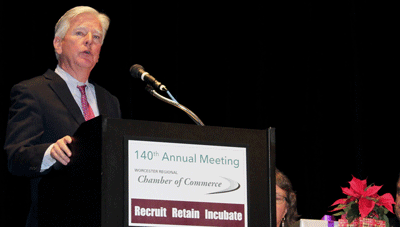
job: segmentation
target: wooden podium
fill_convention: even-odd
[[[69,166],[63,166],[56,162],[53,170],[40,181],[39,188],[39,226],[97,226],[105,227],[126,226],[153,226],[150,222],[143,224],[134,224],[134,213],[129,207],[134,201],[129,193],[131,187],[141,187],[127,177],[133,164],[128,162],[128,141],[132,140],[154,143],[170,143],[185,146],[214,147],[228,147],[228,150],[222,152],[229,152],[229,147],[238,147],[245,151],[243,159],[246,164],[245,182],[230,191],[246,189],[245,196],[245,215],[241,216],[242,222],[236,226],[275,226],[275,132],[273,128],[266,130],[255,130],[191,125],[116,119],[105,118],[100,116],[82,124],[73,137],[73,142],[70,147],[73,154]],[[222,159],[207,159],[207,163],[202,165],[204,169],[198,168],[195,176],[201,176],[202,171],[213,168],[219,164],[227,164],[222,161],[229,158],[229,153],[224,153]],[[190,173],[181,170],[169,175],[163,175],[162,183],[167,182],[167,178],[190,176]],[[140,217],[140,211],[146,216],[156,215],[156,210],[144,209],[140,210],[135,205]],[[192,157],[192,162],[205,162],[203,157]],[[208,216],[215,214],[214,219],[222,218],[223,214],[209,212]],[[166,216],[171,216],[165,207],[161,207]],[[193,216],[189,226],[201,225],[194,222]],[[182,215],[176,223],[183,223],[184,216]],[[184,204],[186,201],[174,201],[175,204]],[[162,154],[159,150],[156,154],[160,160]],[[225,182],[221,177],[216,175],[215,179]],[[228,210],[224,210],[225,216],[228,220]],[[175,225],[171,220],[165,226]],[[237,171],[237,167],[231,166],[232,171]],[[150,182],[142,177],[141,182]],[[226,195],[225,191],[215,192]],[[204,186],[214,186],[218,184],[210,184]],[[159,226],[163,226],[162,222],[157,222]],[[155,192],[154,197],[160,196]],[[169,183],[173,184],[173,179]]]

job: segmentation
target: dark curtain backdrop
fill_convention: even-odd
[[[298,209],[303,218],[319,219],[330,210],[330,204],[342,196],[340,187],[347,187],[353,175],[384,186],[381,191],[395,193],[395,186],[399,171],[397,163],[399,152],[397,144],[399,140],[398,104],[399,96],[396,80],[398,60],[398,16],[395,23],[394,5],[373,1],[324,1],[311,0],[307,1],[253,3],[246,2],[228,3],[181,3],[165,1],[153,2],[127,1],[121,3],[114,1],[103,1],[97,4],[90,1],[74,1],[58,2],[51,5],[43,3],[0,3],[1,43],[1,95],[2,96],[0,142],[4,143],[10,88],[14,83],[42,74],[49,68],[54,69],[57,65],[52,44],[55,23],[69,9],[77,5],[89,5],[110,16],[111,24],[103,46],[99,62],[90,77],[119,98],[124,119],[132,119],[193,124],[185,114],[147,94],[143,83],[130,77],[128,69],[135,63],[143,65],[146,70],[166,85],[178,101],[196,113],[206,125],[258,129],[277,127],[277,167],[291,179],[298,196]],[[4,223],[12,221],[16,227],[23,225],[29,206],[29,187],[26,179],[11,176],[7,171],[5,151],[1,157],[1,219]]]

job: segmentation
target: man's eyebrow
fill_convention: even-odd
[[[79,26],[74,29],[75,30],[79,30],[81,29],[86,30],[90,30],[85,26]],[[103,35],[103,32],[101,30],[95,29],[95,33],[96,32],[100,34]]]

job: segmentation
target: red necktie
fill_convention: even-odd
[[[87,100],[85,89],[86,85],[81,85],[83,86],[77,86],[77,87],[81,93],[81,100],[82,108],[84,115],[85,120],[87,121],[95,117],[95,116],[92,109],[89,104]]]

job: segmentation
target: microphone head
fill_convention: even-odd
[[[131,66],[130,70],[130,74],[135,78],[140,79],[142,74],[143,74],[144,70],[144,69],[141,65],[137,64],[133,64],[135,65]]]

